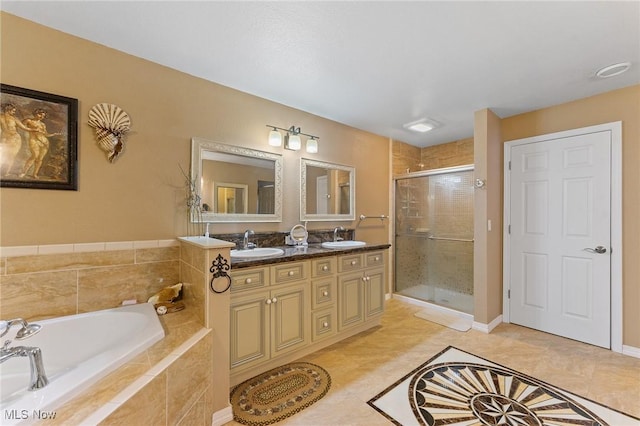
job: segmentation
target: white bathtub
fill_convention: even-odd
[[[33,346],[41,348],[45,371],[50,383],[43,388],[35,391],[27,391],[30,380],[30,368],[28,357],[14,357],[0,364],[0,425],[6,425],[32,421],[54,415],[56,408],[80,393],[91,385],[164,337],[164,331],[152,305],[145,303],[111,309],[38,321],[42,328],[38,334],[21,341],[13,339],[20,326],[14,326],[10,332],[2,338],[2,344],[7,338],[13,340],[10,346]]]

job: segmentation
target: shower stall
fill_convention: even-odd
[[[395,271],[394,294],[472,315],[473,311],[473,283],[474,179],[473,165],[410,173],[395,177]]]

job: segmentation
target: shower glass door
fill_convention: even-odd
[[[452,168],[421,172],[400,176],[395,179],[395,293],[471,314],[473,313],[473,166]]]

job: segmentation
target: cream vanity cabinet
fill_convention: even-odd
[[[383,253],[379,252],[361,253],[338,256],[338,326],[340,331],[362,323],[371,317],[382,314],[384,307],[384,288],[385,278]]]
[[[310,308],[309,262],[285,262],[272,266],[242,269],[232,273],[232,293],[230,309],[230,361],[232,370],[249,368],[279,355],[306,346],[310,340],[310,321],[308,315]]]
[[[302,261],[279,262],[270,265],[242,268],[230,270],[232,279],[230,309],[230,363],[232,384],[236,384],[261,372],[318,350],[379,324],[384,307],[385,269],[383,251],[371,251],[308,258]]]

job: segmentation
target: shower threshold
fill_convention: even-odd
[[[448,307],[443,306],[431,301],[427,301],[411,297],[396,293],[393,293],[392,297],[403,302],[418,306],[431,311],[454,315],[462,319],[473,321],[474,317],[472,314]]]

